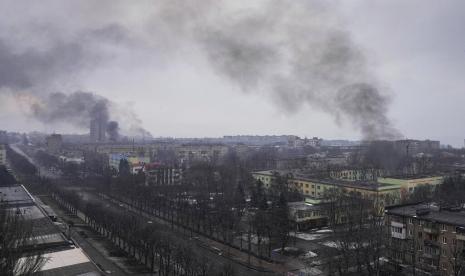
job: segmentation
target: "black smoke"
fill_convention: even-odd
[[[118,141],[119,137],[119,123],[115,121],[110,121],[107,126],[106,132],[107,132],[109,140],[114,142]]]

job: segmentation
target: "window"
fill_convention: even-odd
[[[305,184],[306,188],[309,188],[309,184]]]
[[[408,231],[410,237],[411,236],[413,235],[413,231],[411,230]]]
[[[422,232],[418,232],[418,238],[422,238]]]
[[[317,189],[320,189],[320,185],[319,186],[318,184]]]
[[[444,237],[442,239],[443,244],[447,244],[447,239],[448,238]]]
[[[445,231],[447,230],[447,225],[443,224],[442,225],[442,230]]]
[[[315,188],[315,185],[313,183],[312,188]]]
[[[408,221],[409,224],[413,224],[413,219],[411,218],[409,218]]]

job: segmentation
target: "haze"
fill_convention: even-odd
[[[90,92],[110,100],[111,118],[119,121],[123,131],[129,132],[142,128],[157,136],[192,137],[213,137],[236,134],[293,134],[301,136],[319,136],[327,138],[370,139],[405,137],[423,139],[435,139],[461,147],[464,139],[462,124],[465,81],[461,75],[465,68],[465,39],[461,31],[465,23],[462,13],[465,7],[463,1],[400,1],[304,1],[297,4],[293,1],[233,1],[204,1],[191,5],[178,1],[139,1],[135,2],[111,1],[81,1],[73,3],[58,1],[23,2],[3,0],[0,15],[0,129],[23,131],[69,132],[86,133],[89,126],[47,116],[38,116],[34,106],[56,91],[68,95],[77,91]],[[359,102],[350,91],[345,94],[335,93],[356,84],[358,91],[366,91],[373,109],[360,109]],[[331,61],[323,72],[313,58],[329,46],[335,46],[329,53],[342,54]],[[357,86],[362,83],[370,86]]]

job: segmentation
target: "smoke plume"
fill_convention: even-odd
[[[76,9],[86,18],[70,24],[59,32],[47,31],[60,29],[48,22],[45,27],[48,47],[23,47],[15,51],[14,42],[7,43],[0,38],[0,88],[20,89],[39,97],[42,103],[34,107],[34,114],[39,120],[53,122],[68,121],[84,127],[92,116],[92,107],[98,103],[107,113],[109,101],[98,96],[80,92],[48,95],[31,88],[46,87],[52,82],[59,82],[70,73],[85,71],[96,66],[104,66],[105,62],[123,53],[129,56],[149,57],[156,55],[175,58],[177,49],[193,49],[207,59],[214,72],[224,77],[248,93],[259,93],[286,113],[293,113],[305,106],[331,114],[337,123],[349,122],[368,140],[397,138],[400,134],[394,127],[388,116],[390,93],[372,72],[363,50],[354,41],[336,11],[336,7],[323,1],[266,0],[254,1],[222,1],[210,0],[198,1],[161,0],[157,1],[139,2],[128,9],[127,2],[100,3],[88,2],[77,4],[71,10],[66,3],[59,7],[67,11]],[[127,13],[137,14],[137,21]],[[25,33],[32,34],[38,33],[35,29]],[[111,131],[119,128],[113,123]],[[27,36],[18,36],[18,41]],[[32,26],[27,21],[24,26]],[[136,125],[132,129],[141,129]]]
[[[362,134],[365,140],[397,138],[400,134],[393,126],[387,114],[390,100],[389,92],[381,89],[378,81],[369,68],[363,50],[356,45],[345,28],[330,7],[316,1],[261,1],[261,5],[247,9],[232,8],[223,2],[204,1],[204,5],[182,1],[164,1],[160,6],[159,18],[165,21],[163,25],[171,27],[173,32],[185,34],[198,43],[217,73],[227,78],[249,93],[265,91],[278,107],[287,113],[295,112],[304,105],[332,114],[338,124],[349,120]]]
[[[110,141],[114,141],[112,142],[118,141],[119,135],[119,126],[118,122],[114,121],[110,121],[107,126],[107,130],[106,130],[109,137],[108,137]]]

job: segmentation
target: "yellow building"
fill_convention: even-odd
[[[420,186],[427,185],[435,186],[443,184],[444,180],[444,176],[413,176],[409,177],[392,177],[378,178],[378,182],[382,184],[391,184],[400,186],[400,192],[402,197],[410,193],[414,192],[416,188]]]
[[[289,173],[288,183],[290,189],[297,189],[305,197],[307,202],[317,203],[317,201],[323,199],[326,191],[331,189],[342,188],[349,192],[354,192],[366,197],[388,198],[390,203],[394,203],[400,199],[400,184],[391,183],[364,182],[356,181],[344,181],[332,179],[313,179],[302,177],[296,177]],[[267,189],[271,188],[279,172],[275,171],[259,171],[252,173],[254,179],[259,180],[263,183],[265,188]]]

